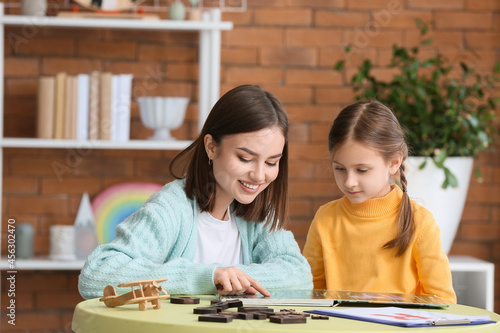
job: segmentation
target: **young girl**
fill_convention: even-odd
[[[376,100],[353,104],[343,109],[334,122],[329,134],[329,145],[336,184],[344,195],[341,199],[333,201],[319,208],[311,225],[303,252],[311,266],[315,289],[322,289],[435,295],[450,303],[456,303],[448,260],[441,247],[440,232],[431,213],[410,199],[407,192],[404,162],[409,152],[399,122],[390,109]],[[399,174],[400,187],[391,184],[391,178]]]
[[[166,185],[149,199],[139,210],[116,227],[116,240],[100,246],[89,256],[79,278],[79,291],[84,298],[101,297],[106,284],[117,285],[129,281],[159,278],[169,278],[163,285],[170,294],[222,294],[261,293],[268,296],[271,289],[312,289],[312,278],[307,260],[302,256],[292,233],[283,229],[287,207],[288,123],[286,114],[276,97],[256,86],[245,85],[235,88],[225,94],[212,109],[197,139],[171,162],[170,171],[178,179]]]

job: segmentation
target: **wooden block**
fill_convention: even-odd
[[[238,308],[243,306],[243,302],[241,300],[237,299],[233,300],[229,300],[224,303],[227,303],[229,308],[233,308],[234,307]]]
[[[171,297],[170,300],[171,303],[180,304],[199,304],[200,302],[200,298],[194,297]]]
[[[274,309],[267,307],[248,307],[242,306],[244,307],[238,307],[238,312],[273,312],[274,314]]]
[[[250,313],[240,312],[235,312],[236,316],[235,318],[238,319],[246,320],[250,320],[254,319],[254,313],[248,312]]]
[[[194,308],[193,311],[194,314],[216,314],[219,312],[217,308],[211,307],[196,307],[198,308]]]
[[[215,303],[211,304],[212,307],[216,307],[222,309],[220,310],[225,310],[229,308],[229,304],[228,304],[225,302],[217,302],[219,303]]]
[[[289,324],[302,323],[306,323],[307,321],[306,317],[298,315],[284,315],[286,316],[280,315],[282,316],[273,316],[269,317],[270,322],[282,324]]]
[[[313,315],[312,314],[311,319],[318,319],[325,320],[329,320],[329,316],[323,315]]]
[[[223,322],[225,323],[232,322],[233,318],[232,316],[215,314],[206,314],[204,315],[200,315],[198,318],[199,321],[214,322]]]
[[[263,320],[267,319],[268,315],[265,313],[261,313],[253,312],[249,314],[253,314],[253,319],[259,320]]]

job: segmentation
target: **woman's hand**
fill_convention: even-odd
[[[222,295],[238,295],[244,293],[251,294],[255,294],[258,292],[265,296],[270,296],[270,293],[265,288],[261,286],[259,282],[253,278],[249,276],[239,269],[233,266],[229,267],[217,267],[214,272],[214,282],[217,287],[218,293]]]

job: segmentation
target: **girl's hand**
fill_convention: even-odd
[[[214,272],[214,282],[217,287],[217,292],[222,295],[238,295],[244,293],[251,294],[255,294],[258,292],[265,296],[270,296],[270,293],[265,288],[261,286],[259,282],[253,278],[249,276],[239,269],[233,266],[229,267],[217,267]]]

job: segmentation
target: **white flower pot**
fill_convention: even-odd
[[[441,188],[444,178],[444,171],[436,167],[433,161],[429,158],[424,169],[420,170],[418,168],[424,162],[425,157],[410,156],[406,162],[406,172],[408,187],[408,193],[411,199],[422,205],[432,213],[441,231],[442,248],[445,253],[448,254],[453,243],[461,218],[467,195],[470,178],[473,166],[473,157],[448,157],[445,162],[445,166],[458,178],[458,188],[453,188],[449,187],[446,189]]]

